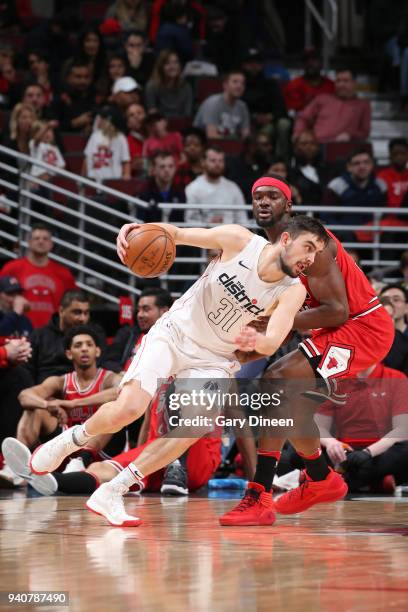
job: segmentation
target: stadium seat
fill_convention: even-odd
[[[196,98],[198,103],[200,103],[208,97],[214,94],[221,93],[222,91],[222,79],[218,77],[202,77],[197,80],[196,85]]]
[[[126,180],[119,179],[115,180],[110,180],[104,181],[104,185],[111,188],[126,194],[132,196],[138,197],[138,194],[145,188],[146,181],[138,179],[134,179]],[[108,199],[114,198],[108,195]]]
[[[228,139],[211,139],[208,143],[209,145],[217,147],[221,149],[224,153],[228,155],[235,156],[239,155],[242,151],[244,145],[242,140]]]
[[[186,130],[191,127],[192,123],[192,119],[188,117],[183,117],[179,118],[169,118],[168,121],[168,127],[169,131],[177,131],[182,132]]]
[[[62,133],[62,140],[63,146],[65,153],[76,153],[81,152],[85,149],[88,138],[84,135],[73,133]]]
[[[60,187],[75,194],[78,192],[78,184],[74,180],[64,177],[54,177],[52,180],[52,184],[58,187]],[[57,202],[66,205],[69,198],[69,196],[62,194],[55,190],[53,190],[52,198]]]
[[[94,0],[96,1],[89,1],[80,3],[80,16],[83,21],[87,23],[98,21],[103,21],[106,13],[111,3],[109,2]]]
[[[371,143],[363,142],[352,141],[350,142],[330,142],[323,145],[324,154],[324,158],[327,164],[332,165],[336,165],[340,163],[345,161],[350,154],[357,148],[361,146],[365,146],[368,152],[372,153],[372,147]]]
[[[67,170],[75,174],[81,174],[82,166],[84,158],[83,153],[68,153],[65,155],[65,159],[67,166]]]

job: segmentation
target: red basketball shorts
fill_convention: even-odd
[[[313,365],[318,375],[325,379],[336,378],[353,377],[373,365],[382,361],[388,353],[393,343],[395,332],[393,322],[383,306],[368,314],[352,318],[338,328],[318,330],[314,331],[313,336],[300,343],[299,347]]]

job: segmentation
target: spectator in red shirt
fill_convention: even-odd
[[[333,141],[344,142],[355,140],[359,141],[366,140],[370,134],[371,124],[371,107],[367,100],[358,99],[356,95],[356,81],[353,73],[349,68],[338,70],[336,74],[335,89],[334,94],[320,94],[298,115],[294,128],[294,138],[304,131],[310,129],[314,132],[316,139],[320,144]]]
[[[408,141],[404,138],[394,138],[389,143],[390,165],[377,173],[378,178],[380,178],[387,184],[388,192],[388,197],[387,202],[390,207],[400,207],[408,190],[408,170],[407,166],[408,160]]]
[[[393,476],[398,483],[406,482],[408,474],[408,439],[406,395],[408,388],[408,381],[404,374],[378,363],[360,374],[356,380],[349,380],[342,390],[347,394],[346,404],[340,407],[328,402],[322,406],[316,416],[321,435],[321,442],[333,464],[341,464],[351,491],[358,490],[362,487],[381,483],[386,476]]]
[[[145,140],[143,148],[143,157],[152,158],[157,151],[166,151],[172,154],[178,162],[183,149],[182,135],[178,131],[170,132],[168,130],[167,119],[162,115],[158,113],[154,113],[149,116],[147,120],[147,129],[149,137]]]
[[[302,110],[319,94],[334,94],[334,84],[332,80],[326,77],[321,74],[322,66],[321,60],[316,50],[311,48],[305,50],[303,55],[304,71],[303,75],[288,82],[284,90],[284,96],[287,109],[298,112]]]
[[[143,169],[143,146],[145,138],[145,125],[146,112],[142,104],[134,103],[129,106],[126,112],[127,124],[128,132],[127,137],[131,162],[131,171],[132,175],[137,175],[141,173]]]
[[[47,324],[52,314],[57,311],[61,298],[65,291],[76,288],[75,280],[69,269],[62,265],[50,260],[49,255],[53,247],[52,234],[49,228],[44,225],[37,224],[32,227],[29,242],[29,249],[26,256],[6,263],[0,272],[1,276],[12,276],[16,278],[24,289],[24,297],[30,302],[30,310],[27,314],[35,328],[40,327]]]

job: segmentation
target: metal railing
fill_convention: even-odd
[[[117,303],[119,294],[140,294],[137,278],[126,269],[117,258],[115,243],[117,233],[122,223],[140,221],[140,216],[149,206],[146,202],[80,176],[35,160],[35,164],[40,166],[54,176],[50,181],[30,175],[30,166],[34,161],[30,157],[0,146],[0,155],[16,165],[11,165],[0,160],[0,186],[5,191],[0,197],[0,208],[9,207],[9,212],[0,212],[0,253],[11,258],[21,256],[27,246],[27,236],[34,222],[44,222],[53,228],[56,251],[49,256],[70,268],[76,273],[78,285],[91,293],[112,303]],[[367,253],[361,261],[362,266],[387,270],[398,265],[399,252],[407,248],[408,228],[408,209],[392,208],[347,207],[347,214],[353,215],[365,213],[371,216],[373,222],[371,226],[352,224],[329,223],[328,228],[338,233],[362,230],[371,234],[370,242],[359,242],[355,239],[343,242],[345,247]],[[176,258],[175,264],[169,272],[160,278],[162,284],[170,289],[174,296],[180,295],[188,285],[201,274],[207,262],[206,250],[193,250]],[[204,213],[213,212],[217,214],[229,211],[252,211],[251,206],[212,205],[203,203],[200,207],[184,204],[163,203],[158,206],[159,211],[157,220],[170,221],[172,211],[198,210]],[[345,207],[316,205],[307,207],[297,206],[294,210],[308,215],[337,214],[344,216]],[[384,217],[392,215],[406,220],[407,226],[384,225]],[[217,223],[195,223],[177,222],[179,226],[189,227],[193,226],[212,227]],[[70,180],[63,186],[55,181],[55,177]],[[256,229],[255,221],[249,220],[246,225],[251,229]],[[15,252],[16,242],[20,250]]]
[[[12,247],[17,241],[20,248],[27,248],[27,237],[33,223],[44,222],[54,231],[53,240],[59,251],[50,253],[51,258],[73,269],[77,275],[77,284],[86,290],[113,303],[118,303],[117,293],[139,294],[141,290],[136,287],[136,278],[118,261],[115,245],[115,239],[121,224],[139,220],[138,212],[149,207],[146,202],[81,176],[36,160],[0,145],[0,155],[15,165],[0,161],[0,186],[6,190],[0,198],[0,206],[8,207],[12,214],[0,213],[0,220],[8,225],[9,231],[0,228],[0,237],[3,243],[0,247],[0,253],[11,258],[18,257]],[[64,186],[32,175],[29,170],[33,164],[40,167],[52,177],[67,179],[73,183]],[[115,209],[115,203],[127,211]]]
[[[329,60],[333,49],[333,45],[337,35],[338,25],[338,7],[337,0],[323,0],[323,15],[320,13],[313,0],[305,0],[305,47],[313,47],[312,26],[312,19],[313,17],[321,29],[322,35],[322,49],[323,69],[327,72],[329,68]]]

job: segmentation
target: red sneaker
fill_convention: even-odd
[[[328,476],[322,481],[312,481],[305,471],[306,479],[300,486],[284,494],[275,501],[275,509],[282,514],[292,514],[299,513],[306,510],[317,503],[330,502],[336,501],[341,499],[347,494],[348,490],[347,485],[340,474],[330,470]]]
[[[237,506],[219,518],[220,524],[224,526],[248,526],[271,525],[275,522],[276,518],[274,511],[274,505],[271,493],[266,493],[264,486],[254,482],[249,482],[243,498]]]

